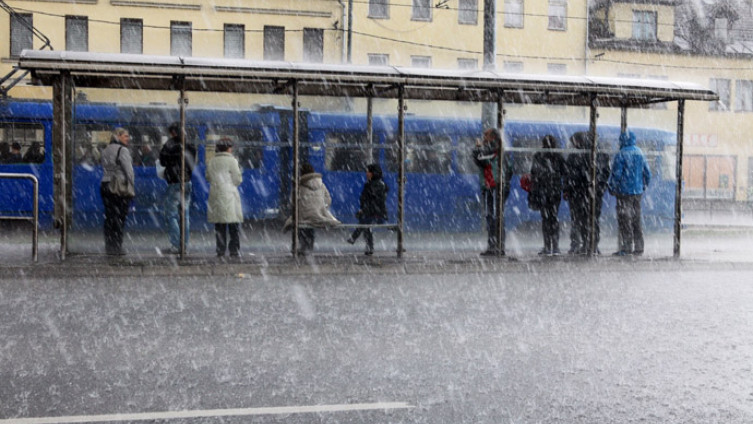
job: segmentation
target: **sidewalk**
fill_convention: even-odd
[[[413,274],[422,273],[554,272],[565,267],[597,272],[639,267],[643,269],[655,267],[668,271],[697,267],[745,267],[753,267],[753,226],[691,225],[682,232],[681,260],[673,259],[673,233],[646,233],[646,247],[644,257],[617,258],[610,256],[616,245],[613,228],[604,228],[600,247],[604,255],[592,258],[564,255],[553,257],[537,256],[542,237],[537,233],[509,232],[507,238],[507,258],[490,258],[478,256],[484,247],[485,234],[479,233],[407,233],[405,241],[406,252],[398,259],[396,252],[396,234],[385,230],[376,233],[376,255],[363,256],[362,240],[355,245],[345,243],[347,230],[317,231],[316,249],[312,255],[295,258],[290,253],[290,234],[264,229],[245,229],[242,241],[242,256],[234,260],[217,258],[214,254],[214,234],[210,232],[192,232],[189,253],[183,261],[175,255],[163,255],[156,246],[166,245],[164,233],[129,233],[126,247],[128,255],[120,257],[104,255],[101,233],[78,233],[71,236],[69,253],[64,261],[59,260],[59,237],[55,232],[40,235],[39,260],[36,264],[31,261],[31,235],[20,230],[0,237],[0,276],[7,278],[103,277],[136,276],[148,277],[176,275],[206,277],[224,276],[309,275],[381,273]],[[564,252],[567,248],[567,230],[563,230],[560,246]]]

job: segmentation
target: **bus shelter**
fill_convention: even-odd
[[[55,222],[61,233],[60,256],[64,259],[68,249],[68,234],[72,221],[72,140],[74,87],[176,91],[179,96],[181,143],[186,144],[185,113],[188,92],[244,93],[253,94],[287,94],[292,97],[293,123],[292,145],[294,170],[292,179],[293,255],[297,254],[299,221],[297,207],[300,179],[299,96],[359,97],[369,99],[397,99],[398,204],[397,209],[397,256],[402,256],[404,242],[405,198],[405,102],[409,99],[496,103],[496,127],[504,130],[506,104],[536,104],[589,107],[589,132],[592,141],[590,155],[592,173],[596,171],[598,108],[620,108],[622,129],[627,128],[627,110],[631,108],[647,108],[656,103],[677,102],[676,183],[674,221],[673,256],[679,258],[681,249],[683,128],[686,101],[715,101],[719,98],[713,91],[696,84],[662,80],[646,80],[580,76],[510,74],[481,70],[448,70],[295,63],[229,59],[27,50],[20,55],[18,67],[31,72],[33,84],[52,86],[54,119],[53,140]],[[504,251],[504,199],[500,194],[504,189],[504,160],[500,160],[497,217],[497,252]],[[184,207],[181,211],[181,259],[186,255]],[[593,235],[595,221],[595,204],[591,201],[590,231]],[[500,159],[506,154],[503,142],[497,154]],[[590,237],[590,254],[595,252],[594,237]],[[591,195],[595,193],[596,178],[593,174]],[[367,119],[371,127],[372,110],[369,106]]]

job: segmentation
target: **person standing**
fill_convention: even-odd
[[[185,182],[185,196],[183,200],[185,217],[185,245],[188,246],[190,225],[189,216],[189,211],[192,189],[191,176],[196,160],[196,148],[190,143],[186,142],[186,152],[184,153],[180,135],[181,131],[180,123],[174,122],[168,129],[171,137],[160,150],[160,164],[165,167],[164,175],[168,186],[165,194],[163,211],[169,239],[171,246],[166,252],[175,254],[180,253],[180,233],[181,180]],[[185,173],[181,174],[181,158],[185,158]]]
[[[502,227],[502,250],[497,252],[497,215],[498,205],[497,188],[499,176],[499,163],[498,154],[502,139],[500,131],[495,128],[489,128],[484,131],[482,140],[476,142],[476,146],[472,153],[474,161],[478,168],[482,199],[488,231],[487,242],[487,250],[481,253],[482,256],[505,256],[504,241],[505,233]],[[510,192],[510,182],[512,175],[512,165],[508,157],[505,157],[505,183],[503,198],[505,202]]]
[[[572,146],[580,151],[569,154],[566,163],[567,175],[565,187],[565,196],[569,203],[572,223],[571,236],[571,249],[569,253],[582,255],[587,254],[591,244],[589,232],[591,208],[592,172],[590,153],[592,146],[591,138],[586,132],[577,132],[571,138]],[[606,190],[610,171],[609,156],[603,152],[596,152],[596,189],[594,199],[594,242],[595,253],[600,254],[598,247],[600,239],[600,219],[603,197]]]
[[[620,242],[619,250],[613,254],[619,256],[634,255],[639,256],[643,254],[644,248],[644,243],[641,218],[641,201],[642,195],[650,183],[651,175],[647,160],[640,148],[636,146],[636,136],[632,131],[622,132],[619,138],[620,144],[620,149],[613,159],[611,174],[608,181],[608,190],[617,200],[617,213]]]
[[[323,182],[321,174],[316,173],[312,165],[305,163],[301,166],[298,202],[298,211],[299,225],[307,227],[298,229],[299,249],[298,253],[307,254],[313,250],[315,238],[314,228],[325,228],[337,226],[342,223],[330,213],[331,198],[330,194]],[[293,217],[291,216],[285,222],[283,230],[291,229],[293,225]]]
[[[240,195],[238,188],[242,181],[242,176],[237,160],[232,154],[232,142],[228,139],[220,139],[216,145],[216,155],[209,161],[206,171],[206,178],[210,185],[209,197],[207,207],[207,218],[209,223],[214,223],[216,239],[216,253],[218,257],[223,257],[228,249],[231,257],[238,257],[240,248],[239,230],[240,224],[243,220],[243,215]]]
[[[128,211],[132,198],[114,193],[110,190],[110,182],[115,179],[125,180],[131,187],[135,187],[134,182],[135,181],[131,155],[128,147],[130,140],[129,132],[122,128],[116,128],[112,135],[112,140],[102,153],[103,176],[101,181],[100,192],[103,203],[105,216],[104,227],[105,250],[107,255],[124,255],[126,251],[122,248],[123,232]]]
[[[383,224],[387,219],[386,200],[388,189],[382,178],[382,169],[377,163],[368,164],[366,174],[367,180],[362,190],[360,197],[360,208],[356,215],[360,224],[364,225],[377,224]],[[354,244],[362,232],[365,237],[367,247],[364,255],[373,255],[373,233],[371,228],[356,228],[347,240],[348,243]]]
[[[559,238],[560,228],[558,218],[559,209],[561,201],[563,188],[563,178],[566,174],[565,161],[561,153],[548,151],[557,147],[557,142],[553,135],[548,135],[542,138],[543,151],[536,152],[533,157],[531,169],[531,191],[529,195],[535,198],[535,202],[539,207],[542,219],[542,230],[544,242],[544,247],[538,255],[560,255]]]

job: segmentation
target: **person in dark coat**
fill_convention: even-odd
[[[387,219],[386,200],[388,189],[382,178],[382,169],[377,163],[368,164],[366,173],[367,179],[360,196],[360,208],[356,215],[360,224],[364,225],[375,224],[383,224]],[[357,228],[353,232],[347,242],[353,245],[362,232],[365,237],[367,247],[365,253],[367,255],[373,255],[373,234],[371,228]]]
[[[27,150],[23,157],[23,162],[28,163],[40,163],[44,162],[44,154],[41,149],[41,145],[39,141],[34,141]]]
[[[481,188],[482,203],[485,213],[488,234],[487,243],[487,250],[481,253],[482,256],[505,256],[504,245],[504,226],[502,230],[501,251],[497,251],[498,238],[497,233],[498,228],[497,215],[498,204],[497,187],[499,183],[499,164],[498,151],[502,141],[501,132],[495,128],[489,128],[484,131],[482,140],[476,142],[476,146],[472,152],[473,160],[479,170],[479,181]],[[510,156],[505,155],[504,170],[505,182],[503,196],[503,204],[508,198],[510,191],[510,182],[512,175],[512,162]]]
[[[559,207],[561,202],[563,187],[563,179],[566,174],[565,161],[561,153],[546,151],[557,147],[557,140],[551,135],[547,135],[542,140],[543,151],[536,152],[533,157],[531,169],[531,191],[529,196],[533,196],[535,204],[539,207],[542,219],[542,230],[544,241],[544,248],[538,253],[542,255],[559,255],[559,236],[560,228],[558,218]]]
[[[11,164],[22,163],[21,145],[19,142],[12,142],[11,149],[5,163]]]
[[[190,143],[186,142],[185,163],[185,172],[181,177],[181,159],[184,155],[180,137],[181,127],[177,122],[170,125],[169,132],[171,137],[161,149],[159,157],[161,165],[165,167],[164,176],[168,186],[165,194],[163,211],[171,246],[166,252],[171,253],[180,253],[180,217],[181,191],[180,187],[181,179],[185,182],[185,196],[184,200],[185,222],[185,244],[188,245],[190,224],[188,215],[192,189],[191,176],[196,160],[196,148]]]
[[[571,234],[571,249],[569,253],[576,254],[587,254],[591,244],[589,235],[590,217],[592,207],[591,198],[591,183],[593,176],[590,152],[593,144],[590,136],[584,132],[577,132],[571,138],[572,145],[581,151],[570,154],[567,159],[567,174],[565,190],[565,196],[569,203],[573,227]],[[594,198],[594,223],[594,253],[599,254],[598,246],[600,239],[600,218],[604,193],[606,192],[610,169],[609,156],[603,152],[596,152],[596,190]]]

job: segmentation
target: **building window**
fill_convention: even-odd
[[[376,66],[389,66],[389,55],[387,54],[368,54],[369,65]]]
[[[65,16],[66,24],[66,50],[71,51],[88,51],[88,18],[80,16]]]
[[[32,14],[23,14],[15,13],[10,16],[10,57],[18,57],[24,49],[33,49],[33,19]]]
[[[753,81],[749,80],[736,80],[736,88],[735,86],[736,94],[735,92],[736,98],[735,111],[739,112],[742,111],[748,112],[753,110]]]
[[[715,24],[714,29],[714,35],[716,39],[724,41],[728,41],[729,24],[729,20],[726,18],[716,18],[714,21]]]
[[[192,56],[192,23],[180,21],[171,21],[170,27],[171,35],[171,56]]]
[[[553,30],[567,30],[567,0],[549,0],[548,13],[548,29]]]
[[[412,15],[411,20],[432,21],[431,10],[431,0],[413,0]]]
[[[458,58],[457,63],[458,61],[458,69],[465,70],[474,70],[478,69],[478,60],[476,59],[462,58]]]
[[[415,68],[431,68],[431,57],[429,56],[411,56],[411,66]]]
[[[280,26],[264,26],[263,39],[263,47],[264,51],[263,56],[264,60],[282,61],[284,60],[285,46],[285,28]]]
[[[710,81],[710,89],[716,92],[719,96],[719,100],[714,102],[709,102],[709,111],[728,111],[730,106],[730,79],[718,79],[712,78]]]
[[[229,58],[245,58],[245,27],[241,24],[224,24],[224,57]]]
[[[369,17],[372,18],[389,19],[389,0],[369,0]]]
[[[524,0],[505,0],[504,5],[504,26],[510,28],[523,28],[524,16]]]
[[[478,23],[478,0],[459,0],[458,7],[458,24],[477,25]]]
[[[143,54],[143,21],[139,19],[122,18],[120,21],[120,53]]]
[[[523,71],[524,66],[523,62],[517,61],[505,61],[503,65],[504,68],[504,72],[509,73],[522,73]],[[562,72],[566,71],[566,69]]]
[[[547,70],[548,74],[553,75],[566,75],[567,71],[567,65],[565,64],[554,63],[551,63],[547,64]]]
[[[644,41],[656,41],[657,37],[657,16],[655,12],[647,11],[633,11],[633,39]]]
[[[323,63],[324,33],[322,29],[304,28],[303,33],[303,45],[304,49],[303,54],[303,59],[305,62],[316,63]]]

